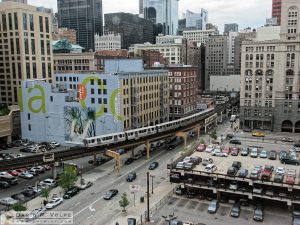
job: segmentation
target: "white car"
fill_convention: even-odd
[[[178,162],[176,165],[176,169],[183,169],[185,164],[184,162]]]
[[[42,216],[43,216],[46,210],[46,208],[38,208],[40,209],[35,209],[31,212],[30,213],[28,216],[28,220],[33,220]]]
[[[214,149],[214,146],[212,145],[210,145],[206,147],[205,152],[211,153]]]
[[[216,169],[217,171],[217,167],[213,164],[209,164],[205,167],[204,172],[211,173],[213,173]]]
[[[24,172],[20,173],[19,177],[27,179],[32,179],[34,177],[31,173],[27,172]]]
[[[60,143],[56,142],[50,142],[50,145],[52,145],[56,147],[59,147],[60,145]]]
[[[14,205],[14,204],[18,203],[18,200],[16,200],[10,197],[5,197],[7,198],[1,198],[0,200],[0,204],[8,206]]]
[[[258,149],[256,148],[252,148],[252,149],[250,153],[250,157],[255,158],[259,157],[258,156]]]
[[[0,172],[0,177],[2,178],[6,178],[10,179],[14,177],[13,176],[7,172]]]
[[[229,155],[226,153],[224,153],[220,150],[222,149],[215,148],[217,149],[214,149],[211,153],[212,156],[226,157]]]
[[[185,157],[183,160],[184,163],[189,163],[191,161],[191,157]]]
[[[45,180],[40,182],[40,184],[44,184],[50,187],[56,187],[57,186],[57,182],[55,180],[51,179],[45,179]]]
[[[63,202],[63,198],[57,197],[58,198],[54,198],[46,205],[46,209],[51,209],[57,206]]]
[[[282,167],[277,167],[275,174],[277,174],[284,175],[285,173],[285,169]]]
[[[31,185],[27,187],[27,190],[31,190],[37,193],[41,193],[42,189],[41,187],[33,186]]]

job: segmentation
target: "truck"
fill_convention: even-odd
[[[231,115],[230,122],[236,122],[236,120],[237,116],[235,115]]]

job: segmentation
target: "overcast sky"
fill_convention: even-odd
[[[271,17],[271,12],[272,0],[179,0],[179,18],[181,18],[184,11],[188,9],[194,12],[199,12],[201,8],[207,9],[209,14],[209,22],[213,23],[217,25],[222,32],[224,23],[230,23],[234,22],[238,23],[240,29],[245,28],[249,26],[253,28],[261,26],[265,24],[265,19]],[[104,13],[119,12],[127,12],[137,14],[138,12],[138,4],[139,0],[103,0],[103,7]],[[46,7],[52,8],[57,11],[57,0],[28,0],[29,4],[38,6],[43,5]]]

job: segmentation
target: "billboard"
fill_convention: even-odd
[[[77,106],[65,106],[64,109],[64,114],[65,140],[69,142],[80,143],[82,143],[84,138],[96,136],[96,130],[95,121],[96,117],[95,108],[91,108],[91,107],[84,108]]]

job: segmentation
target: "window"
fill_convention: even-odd
[[[45,78],[46,78],[46,66],[44,62],[42,64],[42,77]]]
[[[51,78],[52,76],[52,70],[51,63],[48,63],[48,77]]]
[[[28,116],[28,120],[31,120],[31,117],[29,112],[27,115]]]
[[[33,39],[31,39],[31,54],[33,55],[37,54],[35,52],[35,40]]]
[[[44,55],[45,54],[44,41],[45,40],[41,40],[40,42],[41,48],[41,54]]]
[[[15,30],[18,30],[18,18],[17,13],[14,13],[14,22]]]
[[[32,63],[33,77],[35,79],[37,79],[37,72],[36,67],[36,63],[34,63],[36,62]]]
[[[28,130],[31,131],[31,125],[29,123],[28,128]]]
[[[92,87],[91,92],[91,94],[94,94],[94,89]]]
[[[25,13],[23,13],[23,29],[26,30],[28,29],[27,24],[27,14]]]
[[[49,33],[49,18],[47,17],[45,17],[46,29],[46,33]]]
[[[41,16],[39,16],[39,22],[40,32],[43,32],[43,17]]]
[[[91,98],[91,104],[94,104],[95,103],[95,99],[93,98]]]
[[[50,41],[47,41],[47,55],[50,55]]]
[[[50,101],[53,102],[53,96],[50,96]]]
[[[29,14],[29,18],[30,22],[29,20],[30,24],[30,31],[34,31],[34,19],[32,14]]]
[[[8,14],[9,24],[9,30],[10,30],[14,29],[12,27],[12,14],[10,13]]]
[[[30,79],[30,63],[27,62],[26,65],[26,75],[27,79]]]

